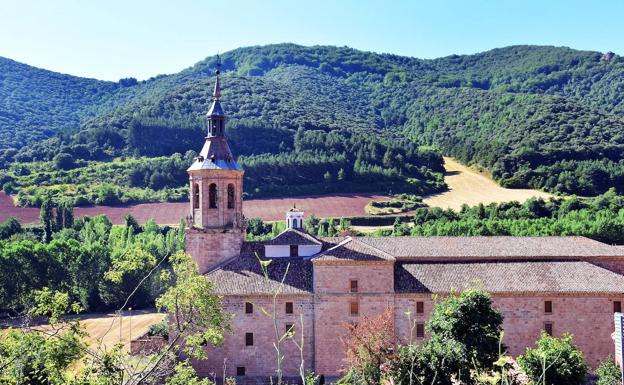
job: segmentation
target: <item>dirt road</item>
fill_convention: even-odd
[[[449,187],[448,191],[438,194],[436,194],[425,197],[424,202],[432,207],[450,208],[458,211],[464,203],[472,206],[481,203],[488,204],[493,202],[518,201],[523,202],[531,197],[540,197],[547,199],[553,195],[538,190],[526,189],[512,189],[504,188],[500,186],[490,178],[484,174],[479,173],[461,164],[450,158],[444,157],[446,171],[445,180]]]

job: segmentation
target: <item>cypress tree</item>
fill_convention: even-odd
[[[43,228],[44,232],[44,241],[47,243],[51,241],[53,229],[53,209],[51,200],[49,196],[48,196],[43,199],[40,210],[40,222]]]

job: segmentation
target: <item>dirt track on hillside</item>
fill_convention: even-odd
[[[512,189],[504,188],[495,183],[492,179],[485,175],[477,172],[461,164],[450,158],[444,157],[446,171],[445,180],[449,187],[449,190],[441,193],[425,197],[424,202],[432,207],[451,208],[458,211],[464,203],[472,206],[481,203],[487,204],[495,202],[518,201],[523,202],[532,197],[540,197],[547,199],[553,195],[538,190],[524,189]]]

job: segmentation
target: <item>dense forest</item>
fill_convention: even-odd
[[[257,196],[284,193],[275,187],[288,186],[289,193],[341,191],[403,191],[421,194],[442,189],[440,152],[488,169],[499,182],[508,187],[531,187],[556,192],[596,196],[614,187],[619,194],[624,192],[624,63],[619,56],[555,47],[513,46],[476,54],[428,60],[358,51],[344,47],[305,47],[289,44],[242,48],[223,54],[223,103],[229,117],[227,132],[233,150],[247,170],[247,194]],[[20,204],[37,205],[41,200],[31,186],[35,183],[54,193],[67,193],[76,203],[169,200],[184,199],[184,173],[180,159],[186,161],[201,147],[205,130],[202,115],[209,105],[216,57],[210,57],[174,75],[163,75],[140,82],[130,78],[114,83],[72,77],[30,67],[5,59],[0,60],[0,170],[0,183],[5,192],[17,193]],[[96,169],[120,170],[115,179],[97,177]]]

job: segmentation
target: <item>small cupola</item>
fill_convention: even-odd
[[[286,213],[286,221],[288,229],[296,229],[300,230],[303,229],[303,220],[304,212],[296,208],[296,205],[293,205],[293,208],[289,209]]]
[[[303,230],[303,211],[293,206],[286,214],[286,218],[287,228],[273,239],[264,242],[265,252],[265,256],[269,258],[280,257],[309,257],[318,254],[321,250],[322,246],[322,242]]]

